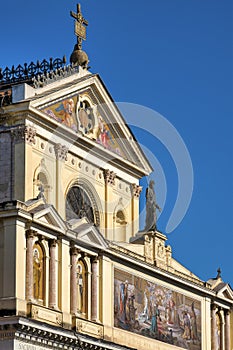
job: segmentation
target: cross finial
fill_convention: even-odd
[[[77,37],[77,41],[80,51],[82,48],[82,40],[86,40],[86,26],[88,26],[88,22],[83,16],[81,10],[81,5],[79,4],[77,4],[77,13],[70,11],[70,15],[76,20],[75,23],[75,34]]]
[[[220,278],[221,278],[221,271],[220,266],[217,271],[218,275],[217,273],[217,279]]]

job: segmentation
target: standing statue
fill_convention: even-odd
[[[162,211],[161,210],[161,209],[156,202],[156,198],[154,188],[154,181],[150,179],[149,186],[146,191],[146,215],[145,230],[148,231],[152,231],[156,230],[156,225],[157,217],[156,210]]]

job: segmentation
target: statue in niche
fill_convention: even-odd
[[[82,313],[85,312],[84,307],[84,296],[85,298],[84,284],[85,278],[84,273],[84,269],[81,263],[79,262],[77,265],[76,275],[77,277],[77,306],[78,312]]]
[[[43,285],[42,287],[43,280],[42,276],[43,272],[43,266],[42,251],[40,251],[39,246],[38,248],[34,248],[33,253],[33,293],[34,299],[38,300],[42,300],[43,298]]]
[[[148,231],[155,231],[156,229],[157,216],[156,211],[157,210],[161,211],[161,209],[157,203],[156,202],[156,198],[154,188],[154,181],[152,180],[150,180],[149,185],[146,191],[146,217],[145,230]]]

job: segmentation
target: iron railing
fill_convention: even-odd
[[[58,58],[55,59],[51,58],[49,60],[45,60],[45,58],[42,62],[38,61],[35,63],[31,62],[30,64],[25,63],[23,66],[19,64],[15,69],[15,66],[10,67],[12,68],[6,67],[4,70],[0,68],[0,86],[2,85],[11,84],[28,81],[32,80],[32,78],[42,75],[44,75],[49,72],[52,71],[57,70],[64,67],[66,63],[66,60],[65,55],[62,59]]]

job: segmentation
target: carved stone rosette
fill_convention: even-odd
[[[36,141],[35,142],[36,130],[33,126],[19,126],[17,127],[12,129],[11,132],[12,140],[13,138],[14,142],[22,142],[24,141],[31,145],[35,145]]]
[[[111,185],[115,185],[115,183],[116,173],[112,171],[108,170],[110,169],[105,169],[104,172],[104,178],[106,183]]]
[[[66,161],[67,159],[68,147],[64,146],[66,145],[62,145],[59,143],[54,145],[54,149],[57,161],[58,160]]]
[[[132,193],[134,197],[139,198],[142,191],[142,186],[136,185],[134,182],[131,186]]]

